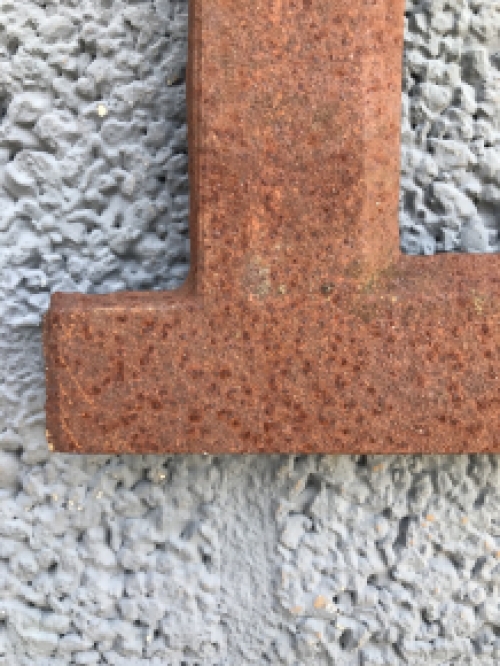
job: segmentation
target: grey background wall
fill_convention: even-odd
[[[421,457],[123,457],[48,455],[44,431],[44,391],[40,320],[53,290],[105,292],[127,289],[166,289],[182,284],[189,263],[185,71],[187,52],[187,3],[167,0],[0,0],[0,663],[6,666],[83,664],[200,666],[299,665],[386,666],[493,665],[500,659],[500,458],[493,456]],[[497,251],[500,195],[500,10],[493,0],[407,0],[404,79],[401,214],[402,247],[406,252]]]

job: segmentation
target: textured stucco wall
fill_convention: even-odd
[[[187,274],[189,257],[185,77],[187,50],[187,7],[186,2],[117,0],[0,0],[0,666],[79,664],[194,666],[299,665],[382,666],[494,665],[500,658],[500,458],[493,456],[423,457],[123,457],[48,455],[44,432],[44,387],[39,323],[52,290],[96,292],[176,287]],[[499,78],[500,56],[500,14],[493,0],[407,1],[401,205],[402,245],[410,252],[496,249],[500,202]]]
[[[496,0],[407,0],[403,97],[401,219],[401,245],[405,252],[412,254],[432,254],[445,251],[496,252],[500,250],[500,70],[500,3]]]

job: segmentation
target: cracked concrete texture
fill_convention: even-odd
[[[264,457],[73,456],[48,454],[44,426],[44,382],[39,323],[52,291],[110,292],[125,289],[168,289],[182,284],[189,262],[185,71],[187,52],[187,5],[186,1],[82,0],[0,0],[0,590],[0,665],[234,666],[247,664],[392,666],[493,665],[500,659],[500,529],[495,510],[499,507],[500,467],[497,456],[405,457],[268,456]],[[491,0],[407,1],[403,106],[401,214],[402,247],[407,252],[491,251],[497,248],[500,145],[498,140],[499,10]]]

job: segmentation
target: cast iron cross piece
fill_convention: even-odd
[[[364,453],[500,451],[498,337],[500,262],[498,255],[403,256],[399,250],[398,212],[403,0],[268,0],[192,0],[189,12],[188,114],[191,202],[191,269],[186,283],[178,291],[105,295],[55,294],[44,324],[47,375],[47,422],[49,446],[56,451],[87,453],[287,452]]]

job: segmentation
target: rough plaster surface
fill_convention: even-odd
[[[395,666],[494,665],[500,658],[500,463],[495,456],[423,457],[80,457],[48,455],[44,432],[44,389],[39,322],[52,290],[106,291],[176,287],[188,271],[188,198],[185,91],[187,9],[186,2],[115,0],[0,0],[0,666],[89,664],[186,666],[287,665]],[[499,110],[500,14],[491,0],[408,2],[404,86],[401,208],[402,246],[409,252],[496,249],[500,190]]]
[[[400,221],[402,250],[410,254],[432,254],[445,251],[498,252],[500,247],[500,5],[497,0],[407,0],[403,92],[401,211]]]

